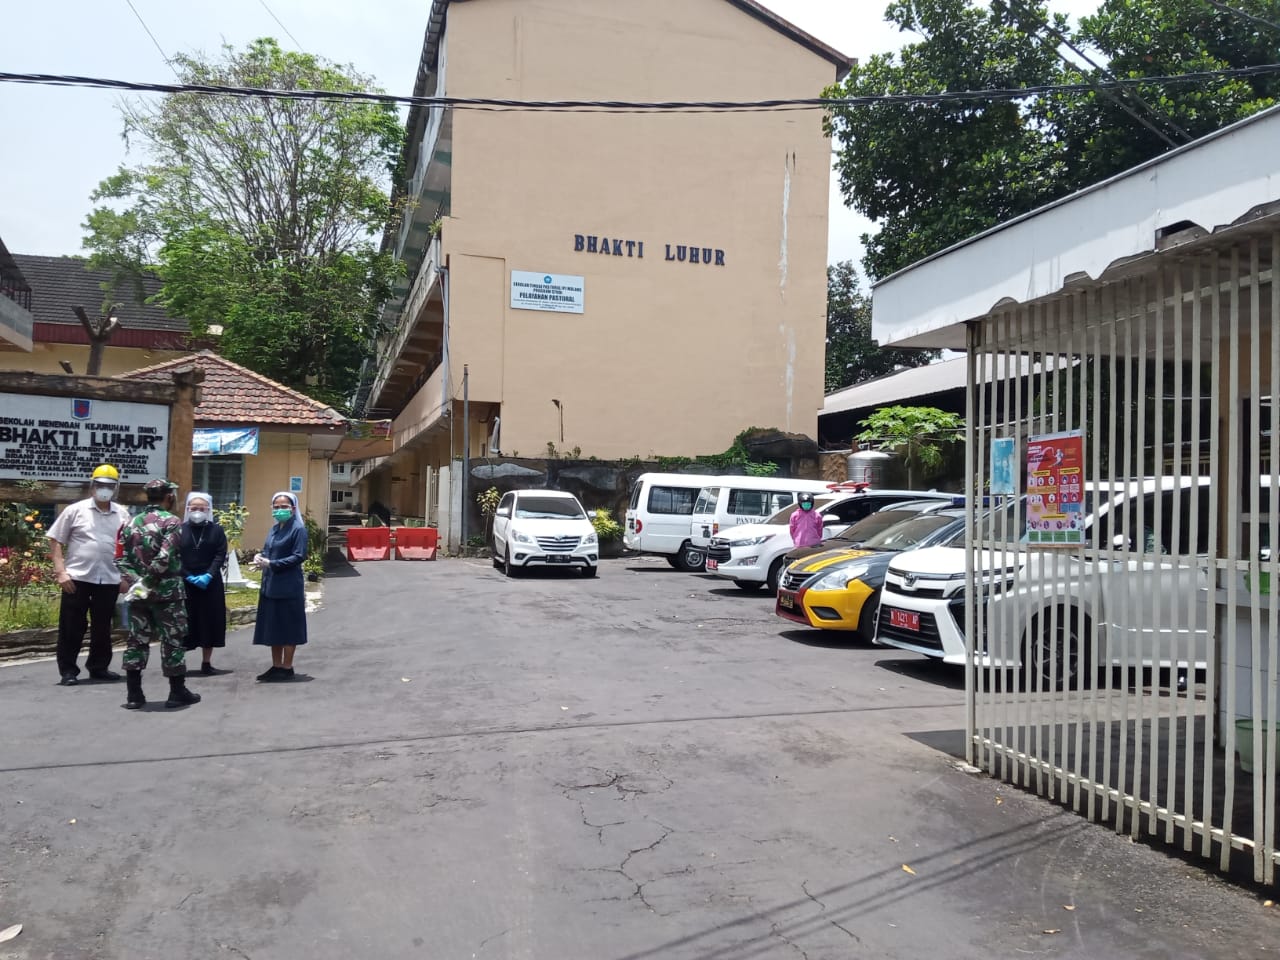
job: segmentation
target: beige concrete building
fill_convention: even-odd
[[[403,189],[413,209],[389,240],[407,267],[403,287],[386,311],[389,328],[360,399],[366,416],[393,419],[393,455],[356,468],[361,500],[441,522],[462,501],[448,470],[462,455],[463,369],[469,373],[471,456],[495,452],[526,457],[573,452],[603,459],[717,453],[747,426],[772,427],[813,436],[822,401],[830,149],[818,112],[694,113],[493,112],[462,108],[416,107],[410,112]],[[424,96],[647,102],[815,97],[847,70],[848,59],[750,0],[434,0],[414,93]]]

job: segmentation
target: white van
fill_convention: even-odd
[[[704,488],[717,485],[722,478],[709,475],[646,473],[637,478],[626,513],[624,539],[626,547],[642,553],[664,555],[671,566],[684,570],[700,569],[705,561],[703,553],[692,549],[690,542],[690,526],[695,504]]]
[[[725,530],[747,523],[762,523],[779,511],[797,502],[801,492],[831,496],[833,485],[827,481],[736,476],[719,477],[719,485],[704,488],[695,505],[690,531],[690,545],[702,553],[704,566],[706,550],[712,537]]]

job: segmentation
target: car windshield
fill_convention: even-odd
[[[766,520],[761,521],[766,524],[783,525],[788,525],[791,516],[799,507],[798,502],[776,512]],[[833,498],[827,497],[819,497],[814,500],[815,506],[815,510],[819,510],[824,506],[832,501]]]
[[[840,541],[861,543],[906,520],[915,518],[919,515],[912,511],[903,511],[890,509],[871,514],[847,528],[829,541]]]
[[[954,522],[954,516],[932,514],[914,516],[896,523],[863,540],[862,545],[870,549],[899,551],[911,549],[930,538],[936,532]]]
[[[544,497],[521,497],[516,501],[515,517],[521,519],[561,519],[565,518],[578,519],[584,518],[585,514],[576,499]]]

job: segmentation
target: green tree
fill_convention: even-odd
[[[1274,76],[1166,85],[1140,85],[1131,93],[1060,93],[1021,103],[986,101],[832,108],[826,126],[840,148],[837,163],[845,202],[879,224],[879,232],[865,237],[864,267],[871,278],[880,278],[967,237],[1107,177],[1276,102],[1280,79]],[[1085,82],[1111,76],[1134,78],[1274,63],[1280,32],[1203,0],[1107,0],[1073,32],[1062,15],[1050,15],[1043,0],[894,0],[885,19],[922,37],[896,54],[873,55],[827,92],[837,98]],[[1280,23],[1280,0],[1231,0],[1231,8]]]
[[[879,348],[871,336],[871,299],[861,292],[860,280],[852,261],[845,260],[828,267],[828,291],[825,384],[827,393],[907,367],[925,365],[938,356],[937,351]]]
[[[94,264],[111,268],[122,284],[153,266],[164,284],[157,298],[170,312],[187,318],[198,335],[220,328],[219,349],[226,357],[325,401],[340,406],[353,392],[397,268],[392,253],[379,250],[378,239],[395,215],[387,190],[399,158],[404,131],[392,106],[347,102],[177,94],[156,101],[123,104],[125,137],[142,145],[146,161],[105,179],[92,197],[97,206],[86,220],[86,244]],[[375,90],[369,78],[309,54],[283,51],[272,39],[260,39],[241,50],[226,46],[218,58],[179,55],[173,62],[182,83],[284,89]]]
[[[832,108],[826,126],[839,148],[836,164],[845,203],[877,223],[880,231],[863,237],[866,252],[863,263],[869,277],[878,278],[1057,195],[1062,160],[1058,144],[1014,102],[979,101],[933,104],[886,104]],[[855,65],[843,83],[830,88],[827,94],[838,97],[933,93],[951,90],[1016,87],[1056,82],[1063,73],[1054,50],[993,11],[964,0],[895,0],[886,11],[887,20],[924,38],[895,53],[877,54]],[[1032,4],[1039,15],[1047,16],[1043,3]]]
[[[933,407],[892,406],[881,408],[859,423],[864,429],[854,437],[858,442],[870,444],[878,449],[902,453],[908,473],[908,488],[913,486],[919,471],[936,471],[943,462],[942,443],[963,441],[965,424],[961,416]]]

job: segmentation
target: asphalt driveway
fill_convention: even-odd
[[[146,678],[157,710],[122,711],[123,684],[58,688],[52,662],[0,668],[0,928],[22,922],[22,936],[0,947],[0,958],[306,958],[668,958],[1267,957],[1280,951],[1280,914],[1253,892],[956,766],[963,697],[959,675],[915,658],[794,629],[772,615],[772,600],[647,561],[608,561],[594,582],[551,573],[508,581],[482,561],[348,566],[327,580],[323,608],[309,618],[313,642],[296,659],[303,682],[262,686],[252,679],[268,662],[244,630],[230,635],[223,677],[191,679],[203,703],[166,712],[158,669]]]

